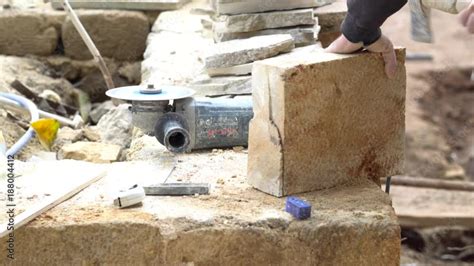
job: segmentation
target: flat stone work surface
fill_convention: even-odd
[[[23,195],[19,202],[19,209],[29,201],[40,201],[57,192],[62,185],[70,183],[81,177],[79,170],[84,176],[103,167],[108,170],[107,176],[64,203],[43,214],[34,221],[15,231],[15,263],[19,265],[77,265],[107,264],[114,265],[176,265],[190,263],[199,265],[399,265],[400,245],[400,230],[388,196],[369,180],[362,180],[344,187],[299,195],[313,205],[312,217],[305,221],[297,221],[283,211],[286,199],[273,197],[248,187],[245,179],[247,152],[218,151],[213,153],[199,153],[174,157],[165,153],[159,161],[115,163],[109,166],[95,166],[79,162],[52,161],[35,164],[31,169],[35,174],[21,176],[17,181]],[[113,207],[111,193],[135,183],[144,184],[163,182],[172,160],[179,162],[167,182],[210,182],[211,194],[207,196],[175,197],[147,197],[141,206],[121,210]],[[1,256],[0,264],[7,263],[6,256]],[[6,211],[3,202],[0,207],[2,214]],[[0,219],[5,222],[3,214]]]
[[[351,55],[335,55],[320,50],[316,51],[278,57],[254,63],[253,72],[254,117],[250,125],[249,148],[249,181],[255,187],[273,195],[280,196],[332,187],[354,179],[369,178],[376,180],[381,177],[394,175],[402,172],[404,157],[405,103],[406,75],[404,65],[404,51],[398,49],[397,54],[400,66],[396,76],[392,81],[384,74],[383,61],[379,55],[366,53]]]

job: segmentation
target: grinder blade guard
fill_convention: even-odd
[[[138,86],[123,87],[107,91],[108,96],[117,99],[131,101],[132,122],[134,126],[142,130],[145,134],[156,137],[158,141],[170,151],[175,153],[188,152],[194,149],[205,149],[248,145],[248,133],[249,123],[253,115],[251,96],[239,96],[235,98],[224,97],[220,98],[193,98],[194,91],[188,88],[173,86],[160,86],[159,89],[150,84],[148,87]]]

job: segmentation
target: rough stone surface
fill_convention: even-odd
[[[7,56],[0,56],[0,91],[18,93],[10,85],[14,80],[18,80],[30,88],[34,92],[37,94],[41,94],[44,90],[51,90],[58,94],[61,98],[61,102],[73,106],[76,104],[75,98],[76,90],[70,82],[62,78],[53,78],[54,74],[54,71],[46,65],[36,59],[27,57]]]
[[[99,121],[96,128],[100,135],[103,143],[113,144],[118,145],[122,147],[128,147],[131,141],[132,132],[133,128],[132,119],[132,115],[129,109],[130,105],[128,104],[122,104],[107,112]]]
[[[251,91],[251,80],[250,76],[238,77],[210,77],[206,72],[204,68],[204,64],[200,58],[210,46],[214,45],[212,38],[206,38],[204,29],[201,23],[202,18],[210,20],[209,15],[205,15],[191,14],[191,10],[205,6],[201,3],[194,2],[177,11],[163,12],[156,21],[148,38],[147,47],[142,64],[142,84],[166,84],[187,86],[196,90],[196,95],[198,96],[247,93]]]
[[[250,125],[248,178],[251,185],[258,189],[276,196],[280,196],[332,187],[356,179],[369,178],[376,179],[401,173],[404,159],[405,102],[406,75],[404,65],[404,51],[398,50],[397,54],[400,65],[396,77],[392,80],[388,79],[384,73],[382,58],[378,55],[365,53],[347,56],[326,53],[321,50],[315,52],[284,56],[254,63],[253,73],[254,117]]]
[[[0,54],[14,55],[23,56],[28,54],[45,56],[50,55],[54,52],[57,47],[60,33],[58,30],[60,24],[64,19],[65,15],[61,12],[55,12],[49,11],[45,12],[33,11],[17,11],[9,10],[7,11],[0,11]]]
[[[143,135],[139,137],[132,140],[130,147],[131,148],[127,150],[126,159],[128,161],[150,160],[162,157],[165,155],[167,156],[171,156],[169,151],[164,146],[160,144],[156,138],[147,135]]]
[[[207,54],[204,58],[206,68],[214,68],[227,67],[244,64],[271,57],[282,53],[291,51],[295,47],[293,38],[288,34],[284,34],[282,35],[276,35],[260,36],[242,40],[235,40],[216,44],[210,48]]]
[[[100,143],[96,142],[76,142],[74,143],[65,145],[59,150],[58,155],[58,159],[66,159],[79,160],[91,162],[96,163],[109,163],[113,162],[118,161],[121,153],[122,148],[117,145]]]
[[[230,67],[222,68],[211,69],[207,69],[207,73],[211,76],[219,76],[240,75],[247,75],[251,74],[252,70],[253,63],[249,63]]]
[[[340,32],[340,27],[347,13],[347,4],[344,2],[335,2],[328,5],[314,9],[314,16],[318,18],[318,22],[321,27],[321,33],[332,32]]]
[[[115,106],[111,100],[98,104],[93,105],[93,108],[89,115],[93,123],[97,124],[103,116],[111,110],[115,108]]]
[[[236,33],[257,31],[267,29],[279,28],[286,27],[306,25],[314,25],[316,21],[314,17],[313,9],[300,9],[298,10],[282,11],[258,13],[219,16],[213,24],[213,31],[217,33]]]
[[[245,184],[245,168],[246,154],[223,151],[224,158],[208,153],[178,156],[179,163],[167,182],[176,182],[178,177],[190,182],[200,182],[205,180],[211,184],[211,194],[207,196],[177,197],[146,197],[142,205],[133,208],[119,209],[112,206],[112,201],[117,191],[134,184],[146,184],[150,182],[162,182],[168,177],[162,162],[127,162],[101,166],[108,169],[105,177],[69,200],[59,205],[16,231],[15,247],[16,263],[20,265],[38,264],[43,265],[100,264],[123,265],[181,265],[185,264],[204,265],[399,265],[400,247],[400,230],[388,196],[370,181],[361,180],[348,186],[299,195],[313,205],[312,217],[305,221],[297,221],[284,211],[285,199],[276,198],[254,190]],[[92,171],[88,165],[60,161],[35,166],[36,174],[29,178],[24,173],[17,181],[24,192],[29,184],[38,184],[35,190],[39,197],[44,198],[38,187],[42,187],[52,193],[63,189],[65,185],[82,179]],[[71,169],[81,169],[82,175],[71,173]],[[0,263],[5,265],[8,259],[2,255]],[[0,211],[5,212],[5,204],[1,202]],[[190,167],[194,163],[199,167]]]
[[[178,9],[191,0],[151,0],[141,1],[119,0],[109,1],[111,0],[96,0],[92,1],[74,0],[68,0],[73,8],[84,9],[115,9],[138,10],[173,10]],[[62,1],[58,0],[52,0],[52,6],[57,9],[62,9]]]
[[[264,0],[259,1],[249,0],[212,0],[212,4],[217,13],[222,14],[231,14],[252,13],[268,11],[279,10],[288,10],[302,8],[316,7],[323,6],[329,3],[335,2],[335,0],[296,0],[286,1]]]
[[[317,38],[320,28],[318,25],[313,26],[299,27],[295,27],[276,29],[269,29],[250,32],[236,33],[218,33],[214,32],[213,35],[214,41],[219,42],[230,41],[230,40],[251,38],[251,37],[268,35],[285,34],[290,34],[293,38],[296,46],[303,46],[307,45],[314,44],[318,37]]]
[[[327,47],[331,43],[341,34],[340,29],[342,23],[347,13],[347,4],[344,2],[334,2],[334,3],[321,7],[315,9],[314,12],[315,16],[318,18],[318,22],[321,28],[318,36],[318,40],[322,43],[323,47]]]
[[[149,32],[149,25],[148,18],[142,12],[128,11],[93,11],[77,11],[79,18],[91,37],[103,57],[113,58],[119,60],[137,60],[141,58],[145,49],[146,39]],[[92,56],[79,35],[69,18],[67,18],[62,28],[62,37],[66,56],[76,59],[91,59]]]

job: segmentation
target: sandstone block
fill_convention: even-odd
[[[282,34],[289,34],[293,37],[296,47],[303,46],[313,44],[317,39],[318,32],[320,27],[317,25],[313,26],[293,27],[286,28],[274,29],[268,29],[256,31],[249,32],[233,33],[221,33],[213,32],[213,37],[215,42],[221,42],[238,39],[244,39],[259,36],[271,35]]]
[[[366,53],[351,55],[341,55],[331,54],[320,51],[284,55],[254,63],[252,84],[254,101],[254,118],[250,124],[248,172],[248,181],[255,188],[276,196],[280,196],[332,187],[355,179],[376,178],[398,174],[402,172],[404,156],[405,102],[406,75],[404,65],[404,51],[398,49],[397,54],[400,65],[396,77],[390,81],[384,73],[383,60],[379,55]]]
[[[335,2],[335,0],[284,0],[280,1],[270,0],[263,0],[259,1],[249,0],[213,0],[212,5],[217,13],[222,14],[230,14],[253,13],[278,10],[288,10],[306,8],[323,6],[329,3]]]
[[[82,9],[115,9],[138,10],[173,10],[178,9],[184,5],[190,1],[188,0],[151,0],[141,1],[119,0],[109,1],[111,0],[96,0],[92,1],[74,0],[69,0],[70,4],[73,8]],[[62,9],[62,0],[52,0],[52,7],[58,9]]]
[[[82,11],[78,12],[78,16],[102,55],[102,56],[127,61],[139,60],[142,56],[145,49],[147,36],[149,32],[149,23],[147,18],[142,12],[128,11],[102,11]],[[62,28],[62,37],[66,56],[76,59],[91,59],[92,56],[74,27],[70,19],[67,19]]]
[[[305,25],[314,25],[315,22],[313,9],[298,9],[300,10],[278,11],[274,12],[254,13],[249,14],[227,15],[219,16],[212,26],[215,33],[230,33],[249,32],[267,29]]]
[[[4,11],[0,13],[0,54],[23,56],[28,54],[44,56],[51,55],[55,50],[57,46],[59,37],[59,33],[56,28],[56,19],[60,20],[65,18],[63,14],[52,13],[52,14],[47,13],[31,12],[24,11],[20,12],[16,11]]]
[[[211,47],[204,59],[206,68],[216,68],[227,67],[244,64],[278,55],[278,54],[291,51],[294,47],[294,41],[290,34],[283,35],[276,35],[260,36],[242,40],[235,40],[216,44]]]
[[[66,159],[81,160],[96,163],[109,163],[113,162],[118,161],[121,153],[122,148],[117,145],[100,143],[96,142],[76,142],[71,144],[67,144],[62,147],[58,153],[58,159]]]

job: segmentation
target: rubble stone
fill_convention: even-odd
[[[131,141],[132,132],[133,128],[132,121],[132,115],[129,109],[130,105],[128,104],[121,104],[108,112],[100,119],[97,125],[97,131],[99,132],[101,139],[103,143],[112,144],[118,145],[122,147],[128,147]]]
[[[282,53],[291,51],[295,47],[293,38],[288,34],[284,34],[282,35],[276,35],[260,36],[242,40],[235,40],[226,42],[218,43],[211,47],[204,58],[206,68],[216,68],[227,67],[244,64],[271,57]]]
[[[279,10],[288,10],[302,8],[316,7],[323,6],[329,3],[335,2],[335,0],[296,0],[286,1],[264,0],[259,1],[249,0],[212,0],[212,4],[217,13],[222,14],[233,14],[250,13],[270,11]]]
[[[79,18],[86,29],[103,57],[107,57],[122,60],[133,61],[141,58],[145,49],[146,39],[149,32],[149,25],[148,18],[142,12],[128,11],[104,11],[88,10],[86,11],[77,11]],[[67,18],[62,28],[62,37],[66,56],[68,56],[74,59],[79,59],[83,60],[92,58],[92,56],[75,28],[69,18]]]
[[[0,53],[2,54],[22,56],[30,54],[33,55],[47,56],[52,54],[57,47],[59,38],[58,23],[64,19],[65,14],[58,12],[48,12],[42,13],[35,11],[0,11]]]
[[[357,179],[376,178],[401,174],[404,160],[405,101],[406,77],[404,63],[404,51],[398,50],[397,55],[400,66],[394,79],[388,79],[384,73],[382,58],[376,54],[364,53],[352,55],[341,55],[326,53],[322,51],[284,55],[254,63],[252,84],[254,101],[254,117],[250,124],[248,174],[249,183],[257,189],[276,196],[282,196],[331,187]]]
[[[109,163],[113,162],[118,161],[121,153],[122,148],[118,145],[108,144],[96,142],[76,142],[71,144],[67,144],[62,147],[58,153],[58,158],[62,160],[63,159],[81,160],[96,163]]]
[[[314,25],[316,21],[315,21],[313,9],[298,9],[296,10],[282,11],[258,13],[219,16],[213,24],[213,31],[217,33],[236,33],[257,31],[261,30],[304,25]]]
[[[96,125],[102,117],[103,116],[111,110],[115,108],[115,106],[111,100],[98,104],[93,105],[93,108],[91,112],[90,113],[90,117],[92,121],[92,123],[93,121]]]

